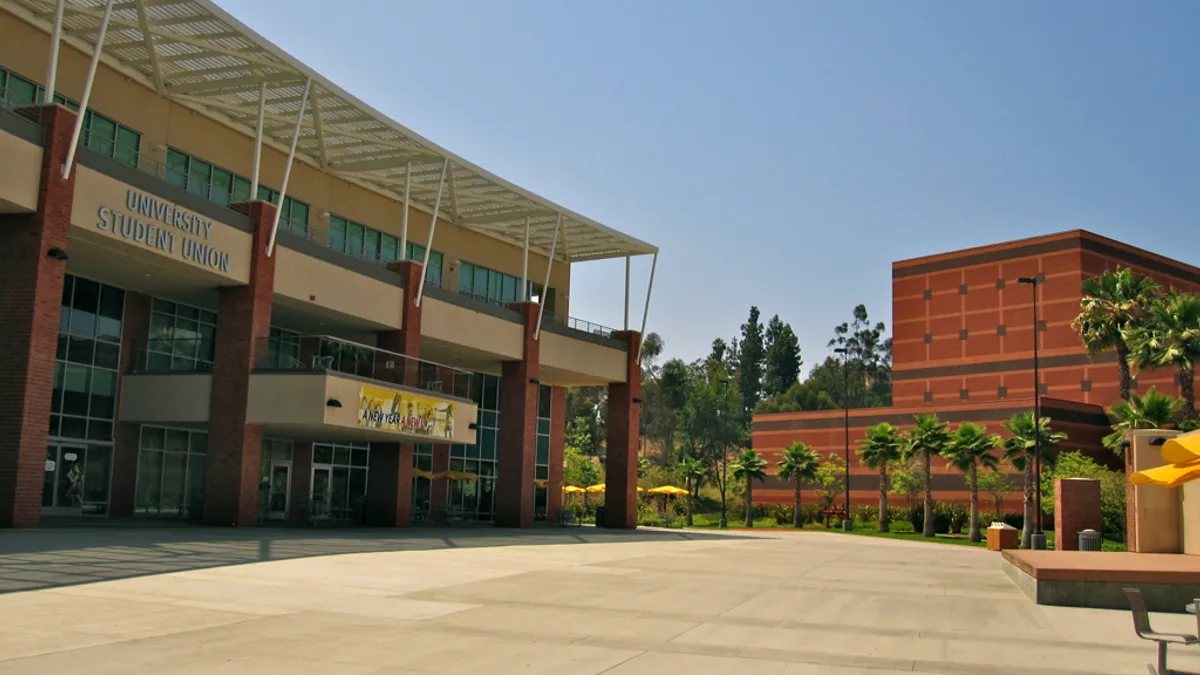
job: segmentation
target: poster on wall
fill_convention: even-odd
[[[405,392],[366,385],[360,385],[357,422],[359,427],[439,438],[451,439],[454,435],[454,403]]]

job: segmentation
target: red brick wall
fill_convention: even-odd
[[[1099,480],[1084,479],[1055,479],[1055,514],[1056,550],[1078,550],[1078,532],[1088,528],[1102,533],[1103,529],[1101,510],[1100,484]]]
[[[308,523],[310,512],[313,454],[313,442],[294,442],[293,449],[290,482],[290,492],[288,522],[294,524],[304,524]]]
[[[551,523],[559,523],[559,512],[562,507],[563,497],[563,479],[566,424],[567,387],[552,387],[550,447],[547,488],[547,521]]]
[[[509,527],[528,527],[532,525],[534,514],[534,496],[533,485],[535,469],[536,417],[539,385],[530,382],[539,376],[540,341],[534,339],[539,307],[533,303],[514,305],[522,314],[524,335],[523,360],[506,362],[502,364],[498,462],[495,501],[495,521],[497,525]]]
[[[51,247],[67,251],[74,187],[74,172],[64,181],[62,175],[76,114],[58,106],[42,107],[43,155],[37,213],[0,216],[0,248],[3,258],[0,273],[0,343],[0,433],[0,527],[32,527],[40,524],[43,481],[62,290],[67,262],[46,256]]]
[[[613,334],[614,338],[624,341],[627,346],[626,382],[609,384],[607,401],[608,405],[607,424],[606,463],[605,527],[631,529],[637,527],[637,453],[639,445],[639,434],[640,404],[634,401],[641,397],[641,372],[638,357],[641,341],[641,334],[633,331],[618,331]]]

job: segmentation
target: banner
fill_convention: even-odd
[[[357,419],[359,427],[439,438],[452,439],[454,435],[454,403],[406,392],[361,384]]]

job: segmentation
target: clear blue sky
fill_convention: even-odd
[[[791,323],[800,337],[807,369],[822,357],[832,328],[862,301],[876,318],[891,321],[890,261],[1080,227],[1200,265],[1200,2],[1020,1],[1003,3],[651,0],[570,1],[217,0],[240,19],[354,94],[438,143],[529,189],[662,248],[648,326],[666,339],[668,356],[701,357],[715,336],[733,336],[752,304]],[[617,328],[622,323],[623,261],[576,265],[570,313]],[[635,317],[640,320],[649,258],[635,262]]]

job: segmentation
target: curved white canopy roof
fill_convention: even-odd
[[[564,218],[555,256],[568,262],[655,253],[658,248],[608,227],[521,188],[436,145],[365,104],[245,26],[209,0],[117,0],[102,51],[106,63],[176,101],[222,121],[254,138],[261,84],[267,83],[263,139],[285,149],[289,147],[306,80],[311,79],[309,102],[305,109],[296,156],[340,177],[400,201],[408,177],[413,207],[432,212],[443,162],[450,162],[439,213],[458,225],[522,247],[527,217],[530,221],[530,249],[548,253],[558,213]],[[91,50],[103,13],[105,0],[65,0],[64,39]],[[0,6],[50,32],[56,0],[0,0]]]

